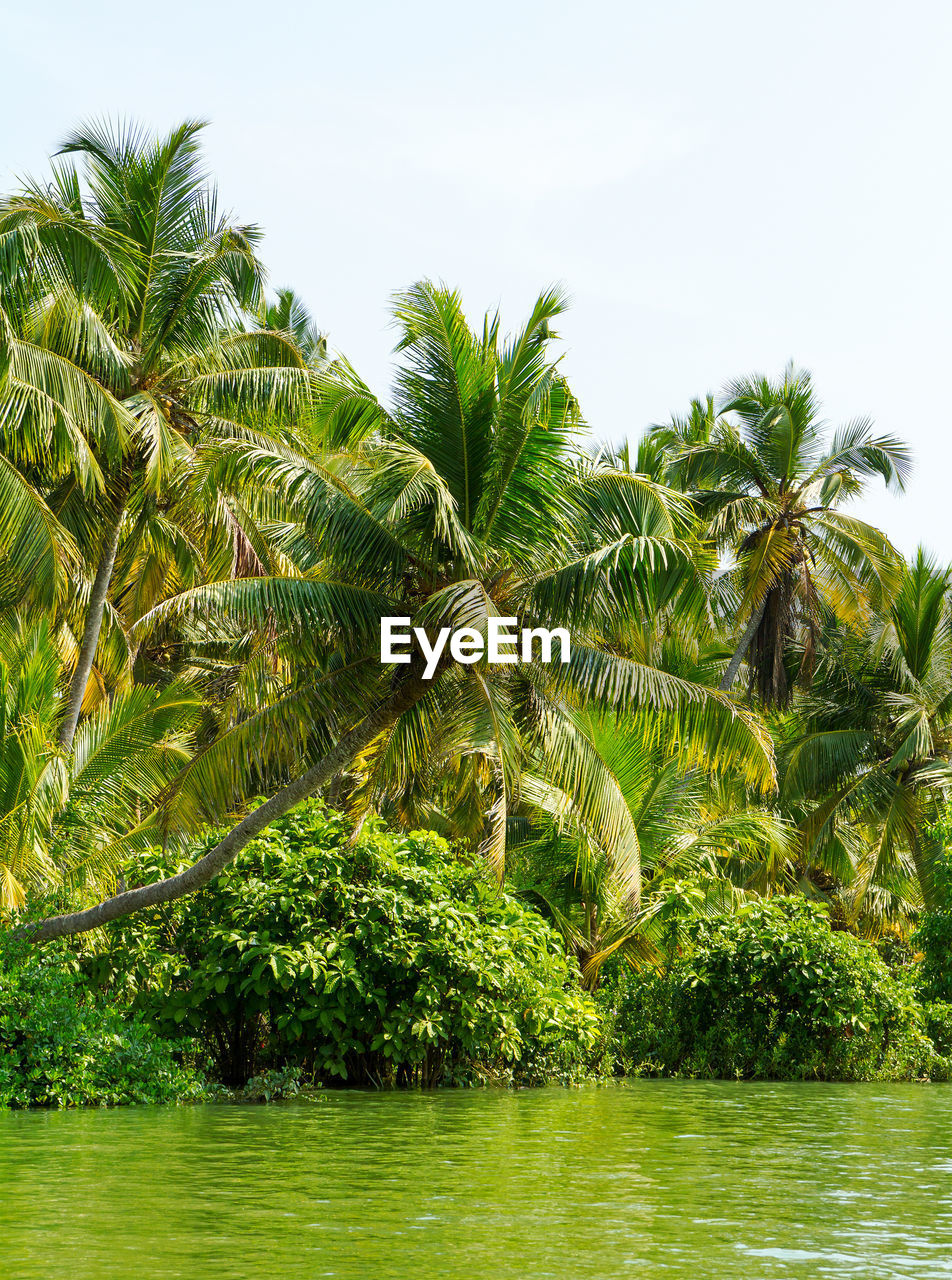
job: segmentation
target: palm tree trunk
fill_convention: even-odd
[[[730,691],[755,634],[762,620],[766,606],[766,596],[758,607],[754,610],[720,683],[718,687],[719,691]]]
[[[59,745],[65,752],[71,750],[80,715],[82,702],[97,650],[105,607],[114,570],[124,509],[120,508],[114,523],[107,531],[91,592],[80,650],[70,682],[66,708],[58,736]]]
[[[177,875],[111,897],[86,910],[55,917],[24,926],[23,933],[30,941],[41,942],[85,932],[142,909],[171,901],[195,891],[205,885],[230,863],[247,844],[266,827],[336,776],[380,733],[388,728],[432,687],[433,683],[415,675],[383,700],[372,713],[345,734],[333,749],[308,770],[250,813],[206,855]]]

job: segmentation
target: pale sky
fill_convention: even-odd
[[[291,284],[303,295],[334,348],[344,351],[376,390],[386,394],[392,333],[387,327],[389,294],[426,275],[459,287],[473,321],[496,304],[514,328],[541,287],[561,280],[575,301],[562,326],[566,371],[598,438],[622,440],[736,376],[755,370],[778,374],[790,357],[812,370],[831,422],[862,415],[912,442],[917,460],[915,479],[901,500],[878,492],[860,509],[908,552],[920,541],[952,561],[950,399],[945,385],[952,299],[952,7],[938,2],[667,0],[662,3],[436,3],[266,4],[165,1],[145,8],[117,2],[10,4],[0,0],[4,74],[0,84],[0,188],[45,170],[46,158],[69,128],[88,116],[130,116],[161,130],[191,115],[210,119],[206,148],[224,205],[268,232],[263,251],[275,285]]]

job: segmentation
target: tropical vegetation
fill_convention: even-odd
[[[844,1080],[947,1079],[952,1067],[927,1034],[936,1010],[921,1007],[908,968],[887,965],[867,941],[830,928],[819,906],[801,898],[787,897],[751,902],[734,915],[696,923],[691,946],[660,971],[620,973],[610,998],[618,1048],[626,1073],[731,1078]]]
[[[388,834],[369,822],[354,843],[348,820],[312,800],[279,821],[206,889],[150,914],[147,925],[132,917],[109,930],[108,945],[86,963],[91,986],[119,997],[170,1039],[187,1034],[202,1047],[216,1078],[234,1087],[263,1072],[294,1069],[307,1081],[386,1085],[469,1083],[485,1080],[537,1082],[553,1075],[572,1078],[582,1073],[599,1034],[599,1019],[551,926],[516,897],[500,893],[483,865],[453,860],[444,841],[430,833]],[[144,879],[163,869],[143,860],[136,869]]]
[[[127,1018],[131,1036],[158,1037],[187,1097],[196,1071],[238,1087],[259,1072],[392,1084],[558,1078],[611,1069],[707,1074],[887,1078],[941,1074],[948,1050],[947,809],[952,778],[952,572],[922,550],[909,561],[849,507],[874,482],[902,491],[911,472],[908,446],[861,418],[830,429],[807,371],[743,377],[623,446],[596,445],[614,424],[588,424],[571,388],[556,330],[566,295],[550,287],[512,333],[495,312],[472,325],[452,288],[424,279],[394,295],[395,364],[391,391],[377,394],[327,341],[294,290],[270,288],[256,227],[223,214],[202,158],[200,121],[156,137],[134,127],[82,126],[67,138],[45,178],[0,199],[0,911],[18,983],[48,984],[50,1000]],[[495,621],[570,635],[563,662],[464,661],[449,647],[428,673],[418,643],[400,663],[380,659],[383,618],[432,636],[449,627],[480,653]],[[50,1086],[8,1101],[90,1100],[96,1089]],[[103,1101],[140,1095],[102,1084]]]

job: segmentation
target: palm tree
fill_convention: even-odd
[[[877,475],[901,491],[911,468],[907,446],[894,437],[874,437],[868,420],[855,420],[836,431],[828,448],[824,448],[823,425],[809,374],[790,366],[779,383],[758,376],[731,383],[716,420],[708,407],[696,403],[689,421],[658,431],[661,446],[672,451],[671,476],[692,495],[709,537],[734,560],[730,575],[736,592],[736,616],[746,620],[719,687],[729,691],[746,658],[751,684],[766,706],[786,706],[791,692],[792,643],[799,639],[799,674],[808,678],[814,661],[818,626],[825,615],[859,626],[869,618],[869,610],[896,588],[899,559],[882,533],[839,509],[843,502],[861,494],[867,481]]]
[[[635,965],[658,960],[659,949],[670,944],[673,915],[686,924],[685,912],[673,913],[674,897],[694,915],[712,914],[730,906],[736,896],[765,889],[764,872],[787,860],[794,829],[772,809],[754,803],[734,771],[726,769],[713,776],[706,757],[706,741],[679,727],[677,716],[644,711],[621,719],[588,710],[576,714],[616,782],[631,816],[639,848],[642,883],[640,896],[635,899],[609,852],[588,827],[571,798],[546,778],[543,770],[526,775],[522,788],[523,814],[513,820],[511,884],[552,918],[577,958],[585,983],[596,986],[604,960],[616,953]]]
[[[816,682],[802,709],[806,723],[786,754],[783,789],[785,802],[800,816],[803,858],[808,865],[833,874],[845,887],[848,918],[908,915],[932,893],[931,865],[936,849],[928,833],[938,819],[952,791],[952,570],[940,569],[922,550],[904,571],[896,600],[864,640],[838,634],[818,669]]]
[[[300,746],[290,781],[229,831],[208,854],[176,875],[36,926],[34,936],[43,939],[81,931],[201,887],[272,821],[362,757],[365,768],[406,777],[429,756],[438,737],[461,757],[478,753],[491,762],[495,797],[483,849],[501,867],[507,814],[528,756],[537,759],[638,890],[637,846],[630,810],[573,709],[586,704],[608,711],[644,705],[678,713],[685,733],[703,740],[710,765],[733,764],[753,787],[774,785],[770,741],[757,719],[725,697],[624,655],[604,640],[624,617],[639,617],[699,586],[693,546],[680,535],[692,516],[682,497],[643,477],[592,462],[580,447],[581,412],[550,350],[553,322],[565,305],[557,290],[540,295],[524,328],[508,340],[501,336],[498,316],[487,316],[480,332],[470,331],[457,294],[424,282],[396,298],[400,356],[392,410],[382,405],[344,361],[324,377],[318,427],[325,444],[311,455],[236,438],[222,453],[222,484],[278,490],[298,516],[267,531],[281,573],[198,586],[155,608],[139,629],[190,625],[207,645],[259,633],[300,652],[292,682],[228,731],[185,770],[173,796],[177,806],[219,811],[232,803],[249,753],[263,770],[287,749],[289,723]],[[384,617],[405,617],[431,637],[441,628],[469,628],[485,637],[492,617],[514,618],[517,626],[571,629],[566,661],[512,665],[468,664],[444,655],[430,680],[416,651],[408,664],[381,663],[380,626]]]
[[[118,860],[151,839],[148,819],[156,801],[191,755],[201,704],[194,692],[174,683],[163,690],[133,686],[96,709],[79,727],[71,754],[62,753],[56,741],[65,675],[61,655],[46,619],[34,622],[14,614],[0,623],[0,911],[21,908],[29,895],[82,885],[108,889]]]
[[[66,140],[59,154],[80,159],[55,164],[51,180],[0,201],[0,249],[4,254],[0,313],[0,499],[17,484],[16,524],[20,543],[32,539],[31,564],[50,580],[56,563],[79,546],[91,571],[77,585],[71,611],[77,626],[77,653],[59,734],[61,748],[72,746],[105,618],[117,621],[110,597],[116,565],[124,560],[127,591],[130,564],[145,556],[152,581],[163,580],[155,564],[177,565],[173,588],[194,582],[182,561],[198,557],[194,527],[205,525],[212,540],[240,536],[233,513],[222,512],[216,492],[200,486],[202,453],[215,441],[277,427],[308,400],[314,370],[295,338],[264,310],[257,228],[234,224],[218,211],[216,194],[206,177],[198,142],[202,123],[189,120],[159,140],[132,129],[84,126]]]

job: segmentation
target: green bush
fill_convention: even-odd
[[[202,1084],[192,1071],[176,1062],[171,1043],[157,1036],[141,1017],[128,1015],[110,1004],[95,999],[85,988],[67,951],[54,946],[34,949],[8,938],[0,949],[0,1107],[108,1105],[167,1102],[194,1099],[202,1094]]]
[[[930,1072],[941,1075],[945,1070],[929,1039],[923,1011],[916,1001],[911,979],[894,976],[870,944],[845,933],[833,931],[821,909],[801,898],[761,900],[728,917],[697,925],[692,947],[664,973],[620,971],[603,996],[613,1020],[620,1064],[630,1073],[729,1078],[849,1080],[914,1079]]]
[[[298,1066],[311,1081],[341,1080],[379,1085],[470,1083],[489,1078],[530,1082],[580,1074],[599,1030],[594,1002],[578,989],[557,934],[537,915],[487,882],[477,870],[454,860],[445,842],[430,833],[390,836],[369,823],[353,846],[349,825],[338,815],[313,802],[277,822],[201,893],[110,927],[108,948],[89,968],[95,981],[126,993],[160,1032],[195,1035],[208,1047],[223,1083],[236,1087],[264,1071]],[[173,869],[155,859],[137,867],[141,879],[152,879]]]
[[[952,1004],[944,1001],[925,1001],[922,1006],[925,1030],[943,1064],[938,1070],[933,1072],[933,1078],[947,1079],[952,1067]]]
[[[922,915],[919,929],[911,941],[923,954],[920,975],[920,991],[925,1000],[952,1003],[952,853],[944,843],[949,840],[948,819],[935,830],[945,846],[933,863],[931,905]]]

